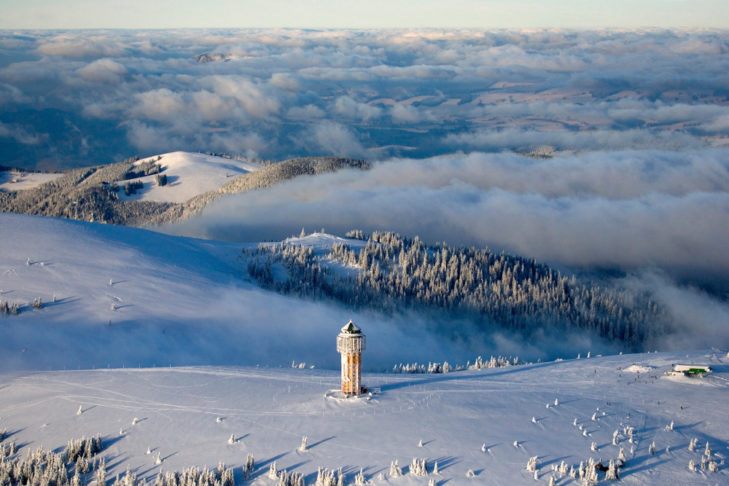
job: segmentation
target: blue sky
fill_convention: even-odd
[[[597,28],[602,27],[630,28],[649,27],[729,28],[729,3],[725,0],[414,0],[370,0],[364,1],[336,0],[211,0],[204,2],[195,0],[35,0],[0,0],[0,28],[137,28],[240,27],[368,28],[413,27],[527,28],[532,27]]]

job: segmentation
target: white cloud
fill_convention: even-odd
[[[262,156],[269,159],[306,155],[311,148],[318,154],[330,145],[317,142],[312,123],[327,120],[339,124],[356,138],[354,153],[380,157],[407,155],[420,158],[462,150],[519,151],[547,145],[566,150],[611,150],[627,148],[666,148],[686,150],[721,143],[728,134],[723,78],[729,35],[713,31],[522,31],[444,30],[340,31],[270,30],[27,32],[20,37],[10,34],[0,37],[8,44],[7,64],[0,68],[0,101],[3,107],[2,122],[25,127],[28,132],[48,133],[50,143],[32,151],[13,139],[14,163],[32,164],[39,158],[69,164],[106,160],[110,153],[124,157],[137,150],[127,135],[130,120],[142,123],[165,135],[161,140],[181,145],[163,147],[167,151],[187,147],[207,151],[213,132],[253,131],[267,141]],[[80,143],[65,143],[65,124],[79,125],[90,118],[98,123],[83,126],[87,148]],[[56,117],[48,129],[43,123],[52,112]],[[197,62],[198,55],[207,53],[209,62]],[[302,143],[301,134],[312,136]]]
[[[423,118],[419,110],[412,105],[395,104],[390,110],[391,117],[394,123],[399,123],[404,124],[421,122]]]
[[[705,145],[701,140],[687,133],[666,131],[655,131],[647,129],[628,129],[624,130],[608,129],[584,130],[565,130],[561,129],[543,130],[524,128],[505,128],[503,129],[482,129],[475,131],[447,135],[443,141],[449,146],[456,149],[500,150],[507,147],[522,151],[529,150],[542,146],[550,146],[563,150],[618,150],[628,147],[638,149],[666,149],[699,148]]]
[[[259,154],[265,151],[267,147],[267,142],[258,133],[213,133],[210,140],[212,150],[235,154],[243,154],[250,158],[257,158]]]
[[[257,118],[264,118],[277,113],[280,109],[280,102],[271,94],[267,93],[259,86],[247,79],[239,76],[227,76],[218,75],[203,77],[198,84],[209,89],[216,94],[236,100],[246,111],[251,116]]]
[[[286,113],[286,117],[293,120],[311,120],[323,118],[326,114],[323,110],[312,104],[307,104],[309,105],[291,107]]]
[[[257,239],[280,238],[296,232],[302,226],[341,232],[357,227],[367,230],[383,229],[455,244],[487,246],[569,266],[637,268],[653,265],[684,276],[697,274],[729,276],[729,256],[724,249],[729,233],[729,170],[724,149],[696,153],[646,152],[598,153],[539,161],[514,156],[480,155],[442,157],[424,160],[400,160],[378,164],[368,172],[346,171],[305,181],[295,181],[275,187],[265,192],[231,197],[210,208],[184,231],[200,231],[215,238]],[[335,153],[334,144],[352,144],[351,135],[340,126],[323,123],[315,135],[333,145],[326,148]]]
[[[72,58],[84,58],[101,57],[118,56],[124,53],[123,48],[108,41],[106,35],[87,35],[80,32],[78,33],[67,33],[54,36],[49,39],[42,39],[39,43],[37,50],[41,53],[54,56],[62,56]]]
[[[140,93],[135,96],[137,103],[131,110],[131,115],[151,120],[165,121],[170,120],[183,114],[187,111],[185,103],[181,94],[165,88]]]
[[[47,134],[37,133],[29,131],[24,127],[13,124],[6,124],[0,121],[0,138],[8,138],[16,140],[19,143],[32,146],[37,145],[47,140],[48,138]]]
[[[296,91],[300,89],[300,84],[295,78],[288,74],[284,73],[273,73],[268,83],[275,87],[283,90]]]
[[[382,111],[380,108],[356,101],[348,96],[340,96],[335,100],[333,111],[337,114],[341,115],[345,117],[362,121],[368,121],[380,117]]]
[[[106,83],[118,83],[126,73],[126,68],[121,64],[112,60],[112,59],[105,58],[93,61],[77,71],[80,77],[86,81]]]
[[[330,155],[356,157],[360,157],[365,154],[365,150],[355,134],[344,126],[340,124],[328,121],[323,121],[314,126],[307,138],[310,136],[314,144],[313,150],[323,154]],[[309,143],[304,140],[303,143]]]

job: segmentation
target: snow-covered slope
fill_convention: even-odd
[[[437,374],[376,374],[398,362],[474,358],[474,343],[454,343],[436,336],[413,317],[389,318],[268,293],[243,279],[238,245],[168,236],[139,229],[0,213],[0,300],[23,305],[19,315],[0,315],[0,426],[19,447],[18,458],[39,447],[59,449],[70,439],[101,434],[110,478],[129,469],[149,482],[159,472],[194,466],[216,466],[220,460],[238,470],[250,453],[258,465],[251,484],[277,484],[265,474],[274,460],[280,469],[302,473],[312,485],[318,467],[343,468],[350,485],[360,468],[370,485],[471,484],[534,484],[534,473],[525,470],[529,458],[537,456],[537,480],[547,485],[553,474],[558,485],[581,483],[552,470],[564,461],[567,469],[591,458],[607,463],[623,450],[628,462],[621,471],[621,484],[729,484],[729,423],[725,414],[729,390],[729,358],[725,351],[613,356]],[[367,335],[363,381],[373,395],[351,400],[338,399],[338,359],[334,344],[339,327],[352,317]],[[664,375],[672,363],[709,364],[714,374],[699,380]],[[317,234],[289,241],[323,250],[337,239]],[[412,457],[429,460],[428,478],[406,474]],[[707,441],[718,473],[700,469]],[[397,478],[388,475],[392,460],[398,460],[406,476]],[[308,436],[308,451],[298,450],[302,436]],[[317,366],[290,369],[291,361]],[[40,310],[29,304],[39,297],[45,303]],[[688,445],[695,437],[699,445],[691,452]],[[204,367],[173,367],[169,365],[208,365]],[[699,471],[688,470],[693,459]],[[440,474],[431,474],[436,461]]]
[[[34,188],[40,185],[58,178],[64,174],[58,173],[51,173],[29,172],[14,170],[7,171],[0,171],[0,190],[7,191],[13,191],[24,190]]]
[[[564,461],[568,470],[592,458],[606,464],[623,450],[627,460],[619,484],[644,485],[729,484],[729,422],[725,413],[729,391],[729,359],[722,353],[624,355],[432,375],[365,374],[363,378],[374,394],[360,399],[343,400],[328,392],[339,385],[337,371],[252,368],[173,368],[43,372],[23,376],[0,374],[0,429],[7,428],[20,448],[20,457],[37,447],[60,448],[71,438],[102,434],[110,478],[128,469],[151,482],[160,470],[175,471],[190,466],[215,468],[220,460],[236,468],[236,482],[241,482],[240,468],[251,453],[258,464],[251,485],[277,485],[266,473],[274,460],[279,469],[301,473],[313,485],[317,467],[342,468],[350,485],[361,468],[368,485],[426,485],[431,478],[439,485],[546,485],[553,475],[558,485],[584,484],[552,470]],[[703,379],[665,377],[664,371],[676,362],[711,364],[714,374]],[[417,477],[407,472],[413,457],[428,460],[428,477]],[[708,442],[718,473],[699,469]],[[405,476],[390,478],[390,462],[398,460]],[[537,456],[537,476],[525,469],[530,457]],[[303,435],[308,437],[308,451],[298,450]],[[699,445],[691,452],[688,444],[696,437]],[[692,459],[699,471],[687,468]],[[432,474],[437,461],[439,474]]]
[[[390,318],[346,310],[338,306],[296,299],[267,292],[244,280],[244,264],[237,259],[242,245],[169,236],[141,229],[57,219],[0,213],[0,301],[22,305],[20,315],[0,315],[0,369],[46,369],[199,364],[256,365],[287,365],[293,360],[331,368],[337,366],[339,357],[331,346],[340,327],[352,317],[369,334],[374,348],[365,365],[375,369],[389,369],[398,361],[457,360],[462,363],[486,351],[472,348],[468,343],[449,343],[431,335],[416,319],[401,317]],[[32,309],[32,301],[41,298],[43,309]]]
[[[140,160],[134,165],[140,165],[145,162],[155,162],[163,168],[161,173],[167,176],[167,184],[163,186],[158,186],[155,181],[156,175],[151,175],[125,181],[119,181],[118,185],[122,186],[127,182],[139,181],[144,184],[143,188],[128,196],[122,191],[118,192],[121,200],[138,200],[160,202],[182,203],[200,194],[217,189],[231,178],[260,169],[259,164],[203,154],[178,151]]]
[[[289,245],[297,245],[309,247],[317,254],[321,254],[329,252],[334,244],[345,244],[352,248],[358,248],[366,246],[366,241],[359,239],[345,238],[318,232],[307,235],[302,235],[298,237],[293,237],[287,238],[282,242]]]

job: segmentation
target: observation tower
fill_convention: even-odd
[[[346,396],[358,395],[363,392],[361,384],[361,354],[365,347],[365,336],[357,326],[350,320],[341,330],[337,338],[337,350],[341,355],[341,392]]]

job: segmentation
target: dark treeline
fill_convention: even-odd
[[[558,271],[530,259],[474,248],[456,248],[443,244],[428,246],[417,237],[410,239],[391,233],[375,233],[369,237],[363,247],[356,249],[344,244],[335,244],[329,253],[321,258],[308,247],[284,244],[262,246],[254,250],[243,250],[249,274],[263,286],[283,293],[328,298],[356,308],[372,308],[392,312],[412,309],[444,312],[448,317],[467,317],[485,328],[494,324],[525,334],[538,328],[553,327],[568,331],[573,328],[594,332],[607,339],[637,350],[646,342],[668,330],[663,310],[646,294],[610,289],[562,275]],[[353,231],[347,236],[365,240],[362,231]]]

